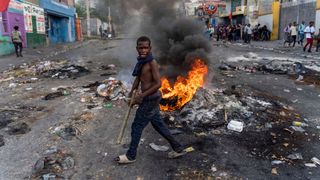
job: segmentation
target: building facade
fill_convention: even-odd
[[[76,38],[75,25],[76,16],[75,15],[74,1],[62,0],[41,0],[40,3],[40,7],[44,8],[45,22],[46,22],[45,29],[47,36],[48,36],[49,44],[53,44],[70,42],[74,42]]]
[[[46,45],[45,23],[44,13],[44,9],[40,7],[39,6],[38,1],[34,0],[28,0],[23,3],[24,12],[24,16],[25,28],[27,40],[28,47],[34,48],[37,47]]]

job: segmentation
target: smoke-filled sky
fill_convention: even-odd
[[[200,58],[208,63],[207,54],[211,49],[209,42],[203,35],[204,31],[204,23],[197,20],[181,16],[181,7],[181,0],[110,0],[111,2],[112,15],[115,24],[121,25],[121,30],[128,34],[130,34],[137,38],[142,35],[146,35],[152,38],[153,53],[160,64],[169,66],[177,71],[178,70],[187,70],[191,62],[196,58]],[[100,0],[98,7],[103,8],[106,13],[108,0]],[[103,2],[106,6],[102,6]]]

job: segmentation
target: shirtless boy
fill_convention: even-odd
[[[186,153],[183,149],[182,145],[174,139],[172,135],[164,122],[160,117],[160,108],[159,103],[162,95],[159,89],[161,86],[160,76],[157,62],[154,59],[151,52],[151,40],[147,37],[143,36],[137,39],[137,45],[136,49],[139,55],[137,59],[138,61],[135,67],[132,75],[136,77],[129,95],[130,99],[132,97],[133,91],[137,90],[141,82],[141,94],[136,95],[133,100],[134,104],[139,104],[139,108],[137,109],[134,121],[131,128],[131,141],[129,149],[126,154],[120,156],[115,160],[122,164],[133,163],[136,159],[137,150],[140,140],[143,129],[151,122],[153,128],[169,142],[173,150],[168,156],[177,157],[185,154]]]

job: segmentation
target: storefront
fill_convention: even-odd
[[[24,17],[25,27],[27,38],[28,47],[36,47],[45,45],[46,43],[45,26],[44,9],[34,4],[29,3],[25,3],[23,4],[24,8]]]
[[[76,38],[75,27],[75,8],[64,5],[55,1],[46,0],[42,0],[41,2],[40,0],[40,7],[44,8],[44,14],[46,21],[45,29],[46,33],[49,38],[49,40],[50,44],[54,44],[68,42],[74,42]]]

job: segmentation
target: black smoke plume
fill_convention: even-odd
[[[114,23],[121,26],[121,29],[129,31],[133,28],[131,22],[131,26],[125,26],[131,21],[138,18],[142,21],[137,25],[139,30],[135,36],[146,35],[151,37],[153,46],[153,51],[159,63],[168,67],[165,72],[168,76],[168,73],[185,71],[189,69],[190,65],[195,58],[200,58],[207,63],[209,63],[207,56],[211,49],[211,46],[207,38],[203,37],[205,24],[197,20],[181,15],[183,3],[177,0],[100,0],[100,4],[104,2],[105,6],[100,5],[101,8],[104,7],[104,13],[109,2],[110,1],[111,11]]]

